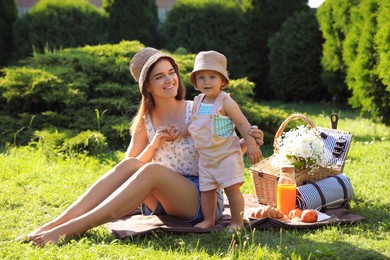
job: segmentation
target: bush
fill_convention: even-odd
[[[129,123],[138,106],[140,95],[138,87],[131,76],[128,67],[132,56],[144,46],[138,42],[123,42],[116,45],[87,46],[82,48],[66,49],[52,53],[38,54],[33,57],[20,61],[20,66],[4,68],[0,81],[0,102],[4,116],[12,114],[16,123],[0,126],[1,133],[6,132],[0,139],[1,142],[19,144],[26,143],[34,130],[41,130],[48,127],[53,127],[57,129],[75,129],[75,131],[100,130],[107,138],[107,142],[113,147],[122,147],[127,144],[129,140],[128,131]],[[100,119],[97,118],[96,111],[100,112]],[[33,125],[28,121],[34,118]],[[17,139],[13,136],[17,132]]]
[[[269,60],[270,64],[270,85],[275,97],[280,100],[285,101],[313,101],[326,100],[328,96],[327,90],[322,83],[321,78],[321,66],[320,59],[322,51],[321,47],[322,43],[322,36],[319,30],[314,8],[309,10],[296,13],[284,22],[281,29],[270,38],[268,42],[268,46],[270,50]]]
[[[86,0],[41,0],[26,14],[21,17],[15,24],[14,33],[15,31],[15,57],[22,58],[35,52],[41,52],[49,50],[58,50],[67,47],[75,47],[87,44],[94,45],[105,41],[105,22],[103,12],[91,4]]]
[[[99,132],[96,132],[88,130],[79,133],[75,136],[65,140],[61,148],[62,151],[72,154],[73,153],[79,153],[86,152],[91,155],[96,155],[105,151],[108,147],[105,141],[105,136]]]
[[[43,70],[23,67],[16,67],[12,68],[7,68],[3,69],[4,77],[0,78],[0,92],[6,104],[4,107],[5,110],[11,112],[41,112],[56,107],[58,101],[64,100],[64,93],[61,93],[61,80],[53,74]]]
[[[84,132],[81,137],[74,138],[61,148],[61,151],[79,151],[84,150],[94,153],[99,150],[94,146],[103,143],[102,139],[91,133],[100,132],[111,149],[125,149],[130,141],[129,124],[137,109],[141,98],[138,86],[131,76],[128,67],[132,56],[144,46],[137,41],[131,42],[123,41],[119,44],[111,45],[88,46],[63,50],[52,53],[38,54],[33,57],[22,60],[18,66],[5,68],[0,79],[0,102],[3,108],[0,112],[0,131],[0,143],[25,144],[31,140],[36,141],[37,137],[33,137],[33,132],[47,130],[51,132],[58,132],[71,131],[67,138],[73,137],[75,133]],[[228,90],[240,105],[251,104],[254,84],[245,79],[232,80]],[[193,68],[195,54],[173,54],[180,68],[180,72],[188,90],[187,98],[192,99],[197,93],[187,80]],[[256,105],[256,112],[252,114],[251,123],[267,124],[259,119],[262,107]],[[89,148],[90,139],[97,138],[98,143]],[[88,144],[85,148],[84,141]]]
[[[12,30],[14,22],[17,20],[17,16],[16,1],[10,0],[2,0],[0,3],[0,67],[6,65],[12,51],[13,47],[13,30]]]
[[[108,17],[108,25],[107,29],[108,33],[108,40],[113,43],[117,43],[123,40],[137,40],[148,46],[158,47],[158,22],[157,7],[154,0],[103,0],[103,7]]]

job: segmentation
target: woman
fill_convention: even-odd
[[[153,48],[144,48],[133,57],[130,66],[131,74],[138,83],[142,96],[141,105],[137,114],[133,121],[131,129],[132,137],[125,158],[100,178],[75,202],[54,220],[47,223],[26,236],[27,240],[37,245],[44,245],[48,243],[57,243],[61,237],[69,237],[80,234],[94,227],[120,218],[135,209],[142,203],[141,209],[144,214],[168,214],[185,220],[193,224],[197,223],[203,219],[200,204],[199,181],[197,163],[198,158],[191,137],[186,135],[180,135],[180,129],[190,121],[192,102],[184,100],[185,89],[179,74],[178,68],[173,58]],[[216,211],[217,219],[221,216],[223,209],[223,199],[221,195]],[[261,130],[254,129],[251,133],[262,144],[263,134]]]

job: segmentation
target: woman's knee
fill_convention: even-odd
[[[158,163],[151,162],[143,165],[136,173],[138,177],[145,177],[149,179],[156,179],[161,177],[164,173],[167,168],[164,166]]]
[[[141,161],[138,159],[131,157],[130,157],[122,160],[119,164],[121,166],[127,169],[128,170],[135,172],[137,170],[142,167],[145,163]]]

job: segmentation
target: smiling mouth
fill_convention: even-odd
[[[173,85],[171,85],[164,87],[164,89],[169,90],[175,87],[174,83]]]

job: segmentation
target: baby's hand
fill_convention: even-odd
[[[181,129],[178,125],[174,124],[170,125],[170,126],[168,130],[169,138],[168,136],[167,140],[172,141],[176,139],[180,134],[181,133]]]
[[[255,164],[259,162],[262,158],[262,153],[258,146],[256,145],[248,145],[246,153],[251,164]]]

